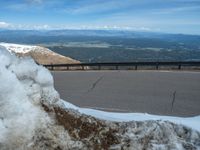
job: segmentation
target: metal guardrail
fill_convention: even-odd
[[[58,68],[66,68],[63,70],[72,70],[69,68],[74,67],[76,67],[82,70],[86,70],[91,69],[95,67],[97,67],[98,70],[104,70],[103,66],[104,67],[114,67],[115,70],[119,70],[120,68],[118,67],[124,67],[122,66],[131,67],[129,66],[134,67],[134,70],[137,70],[139,66],[140,67],[149,66],[155,67],[153,68],[157,70],[162,66],[171,66],[176,67],[180,70],[183,66],[192,67],[200,67],[200,61],[185,61],[181,62],[114,62],[96,63],[85,63],[67,64],[52,64],[42,65],[44,66],[51,70],[54,70]]]

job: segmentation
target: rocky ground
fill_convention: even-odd
[[[49,108],[48,105],[42,104],[44,110],[49,113],[53,113],[57,124],[63,126],[65,130],[67,130],[69,135],[73,140],[82,142],[82,149],[106,149],[120,150],[122,149],[126,150],[130,149],[139,150],[150,149],[148,150],[160,149],[164,150],[173,149],[178,149],[195,150],[200,148],[200,134],[193,130],[181,125],[177,125],[166,121],[150,121],[138,122],[134,121],[130,122],[114,122],[102,120],[99,120],[93,117],[82,114],[72,109],[61,108],[63,106],[53,106]]]

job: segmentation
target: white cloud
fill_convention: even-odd
[[[31,28],[37,30],[45,30],[52,29],[52,27],[46,24],[42,25],[35,25],[29,28]]]
[[[101,1],[97,0],[95,1],[89,2],[77,4],[77,6],[75,7],[68,8],[64,9],[64,12],[72,14],[82,14],[99,13],[113,10],[125,8],[131,5],[133,2],[131,0],[127,0],[125,3],[121,1],[112,0],[106,1]],[[130,3],[131,1],[132,3]]]
[[[5,6],[6,9],[17,11],[22,11],[20,12],[34,9],[38,9],[42,8],[44,1],[45,0],[25,0],[24,2],[18,3],[12,3],[9,5]]]
[[[195,11],[200,10],[200,6],[186,6],[182,7],[176,7],[172,8],[160,9],[156,9],[151,13],[154,14],[169,14],[181,12]]]
[[[27,0],[28,3],[40,4],[45,1],[43,0]]]
[[[87,30],[127,30],[148,31],[156,31],[156,29],[154,29],[144,26],[138,26],[140,25],[134,26],[123,25],[105,24],[100,23],[102,24],[97,23],[91,24],[63,24],[57,25],[39,24],[9,24],[4,22],[0,22],[0,28],[10,29],[15,30],[52,30],[69,29],[82,30],[86,29]]]
[[[50,26],[51,25],[43,24],[39,25],[31,24],[10,24],[6,27],[4,28],[15,30],[50,30],[55,28]]]
[[[8,23],[4,22],[0,22],[0,28],[7,28],[11,25]]]

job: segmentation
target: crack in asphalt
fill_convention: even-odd
[[[88,93],[94,90],[97,85],[104,77],[104,75],[100,77],[92,84],[91,88],[86,92]]]
[[[172,96],[171,109],[171,113],[173,111],[174,105],[176,98],[176,93],[178,92],[174,91],[172,95],[173,97]]]

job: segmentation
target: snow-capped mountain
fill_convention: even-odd
[[[14,53],[19,56],[31,56],[34,60],[40,64],[54,64],[71,63],[80,63],[80,62],[69,57],[66,57],[62,55],[56,53],[44,47],[38,46],[29,45],[25,45],[9,43],[0,43],[0,46],[2,46],[6,48],[10,53]]]

